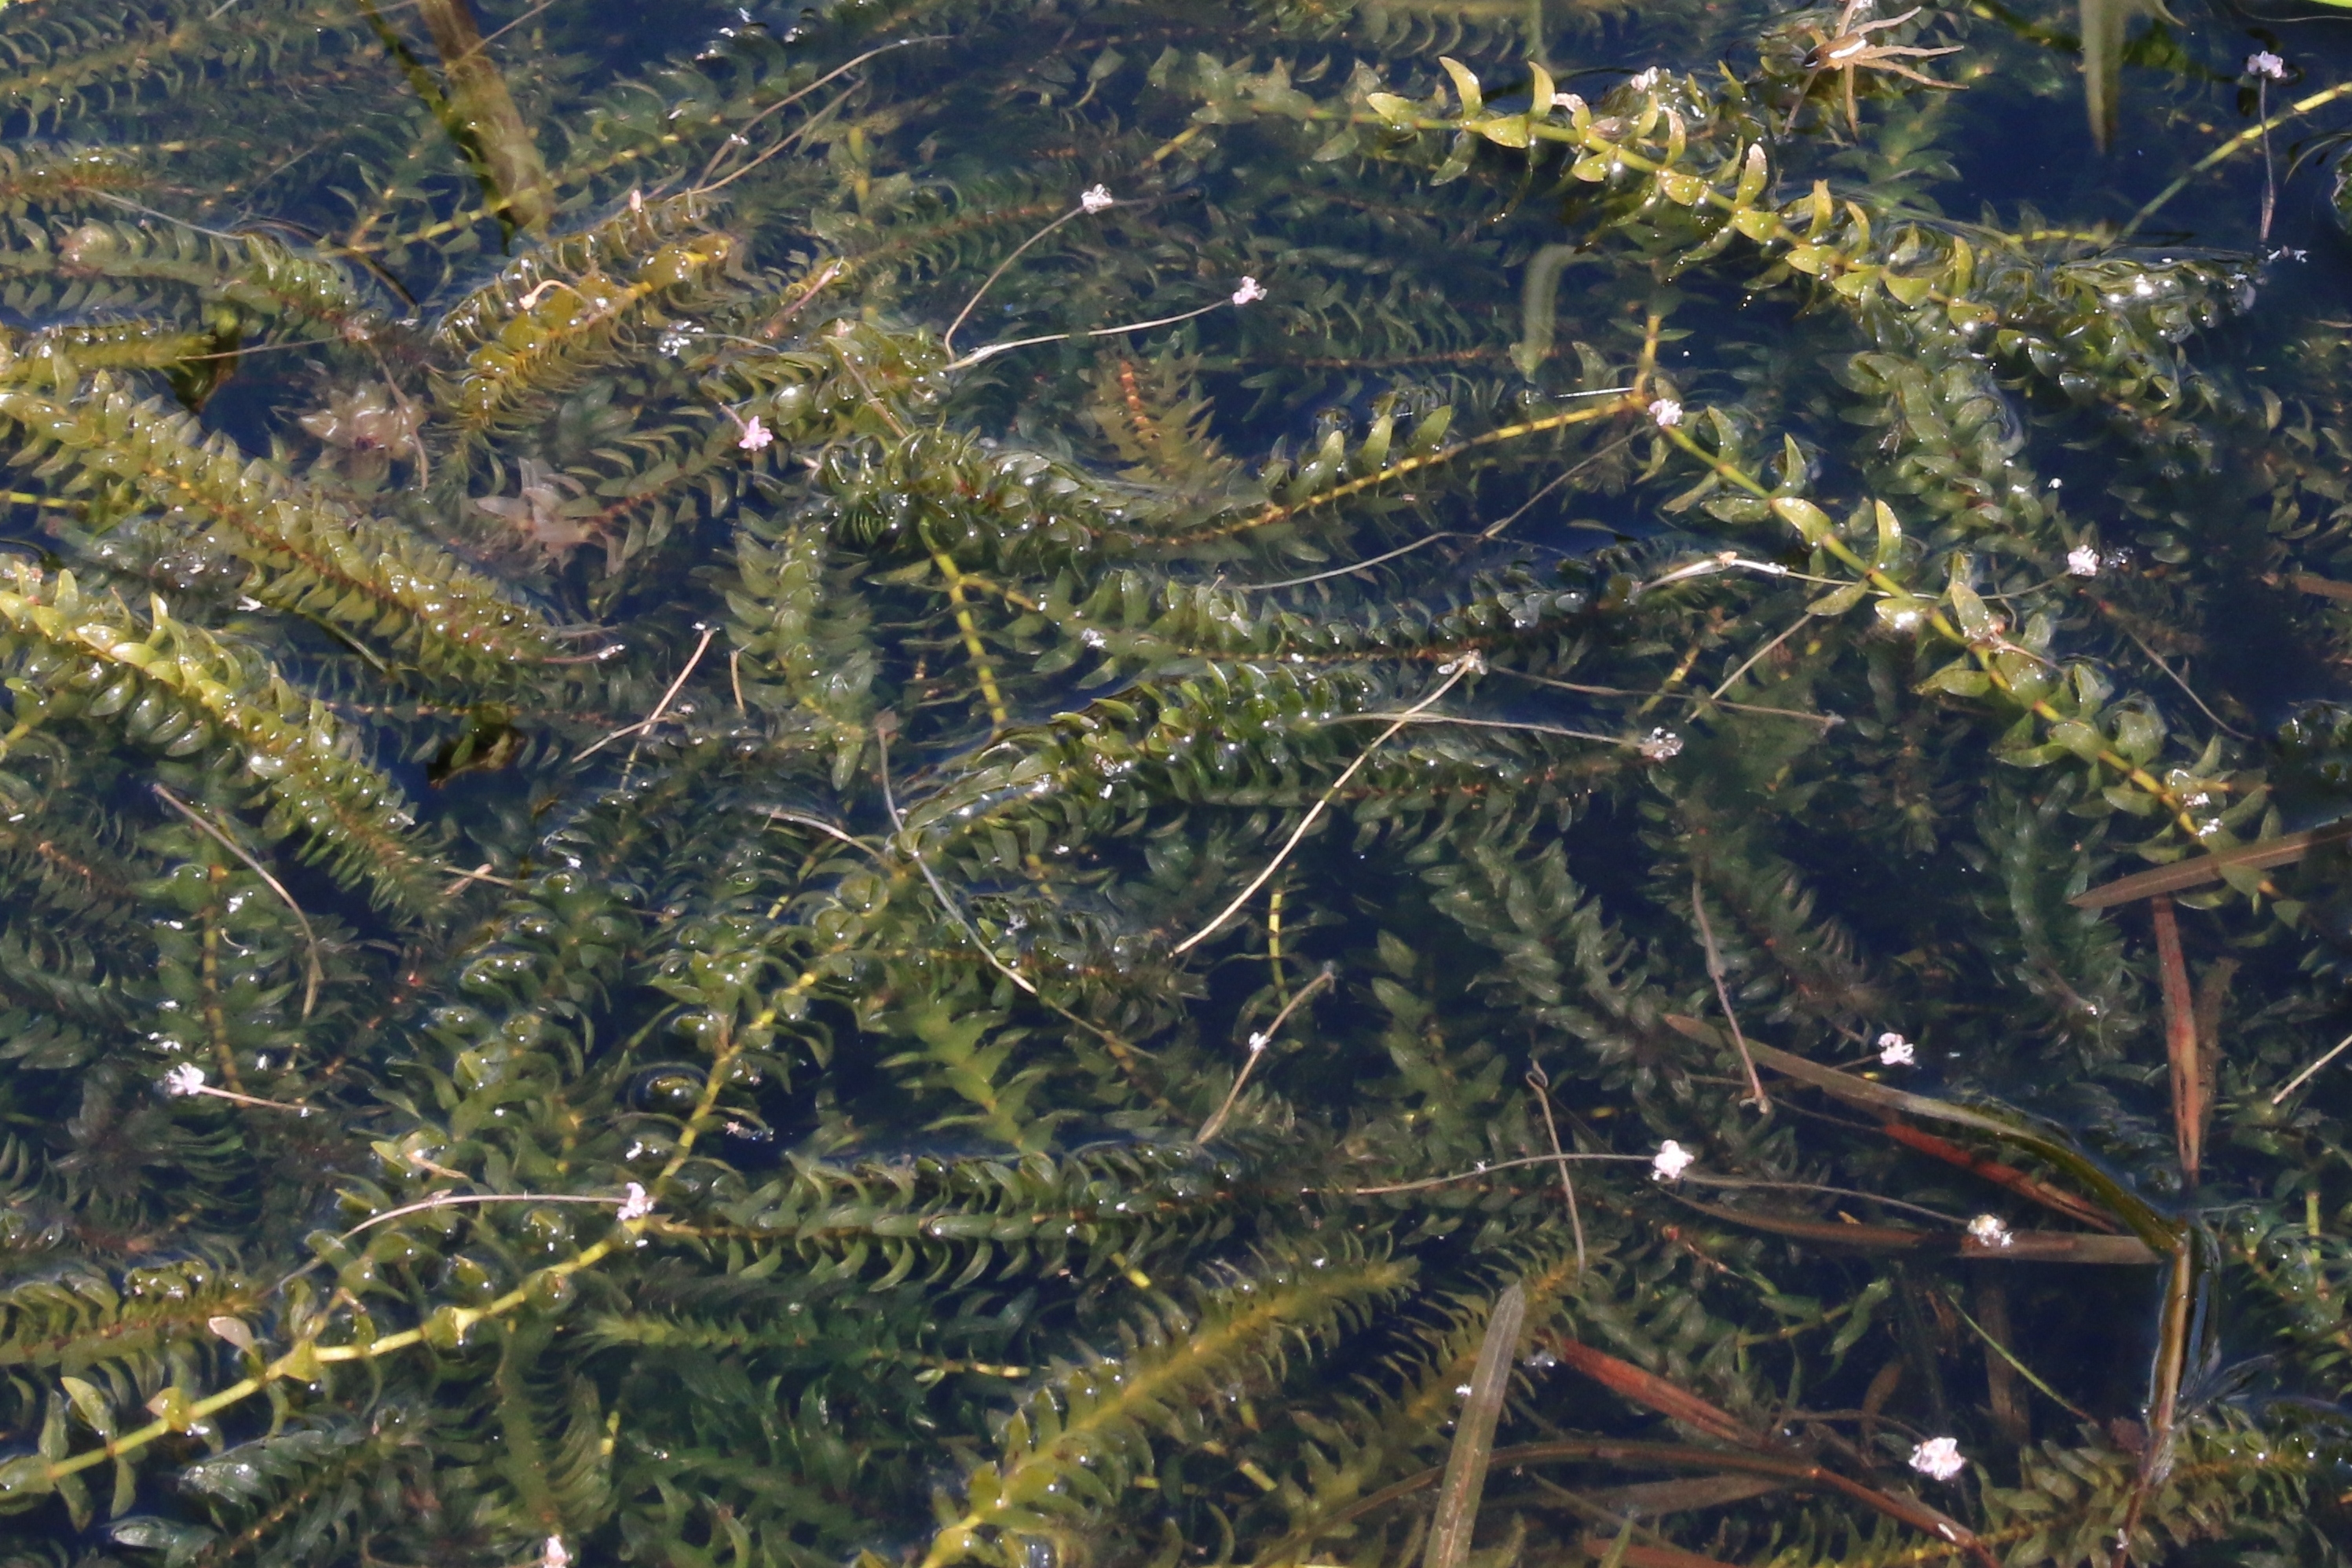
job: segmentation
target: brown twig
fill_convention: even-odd
[[[2112,1234],[2122,1228],[2113,1218],[2087,1201],[2050,1186],[2011,1166],[1981,1155],[1892,1117],[1883,1124],[1888,1136],[1914,1150],[1970,1172],[2032,1201],[2101,1231]]]
[[[2200,1184],[2202,1142],[2210,1107],[2205,1099],[2195,1007],[2181,944],[2173,899],[2168,895],[2158,895],[2152,905],[2178,1155],[2185,1190],[2193,1191]]]
[[[1890,1119],[1884,1125],[1890,1139],[1929,1156],[2017,1193],[2020,1197],[2111,1235],[2124,1228],[2107,1210],[2032,1177],[2017,1168],[1970,1152],[1931,1133],[1924,1133],[1911,1124]]]
[[[1687,1390],[1635,1364],[1562,1335],[1549,1338],[1546,1345],[1562,1363],[1630,1401],[1716,1438],[1750,1448],[1763,1448],[1766,1440],[1731,1415]]]
[[[698,664],[719,629],[713,625],[704,627],[696,650],[646,719],[614,730],[585,747],[573,758],[574,762],[582,760],[615,740],[632,735],[641,736],[659,722],[670,704]],[[635,758],[636,749],[633,747],[631,760]]]
[[[2271,1105],[2276,1106],[2320,1071],[2348,1049],[2352,1049],[2352,1035],[2347,1035],[2345,1039],[2301,1071],[2271,1098]]]
[[[2148,1438],[2117,1534],[2110,1568],[2129,1568],[2132,1541],[2138,1529],[2149,1495],[2168,1478],[2174,1459],[2179,1393],[2189,1356],[2199,1268],[2196,1246],[2184,1242],[2173,1254],[2161,1321],[2159,1343],[2152,1370],[2147,1418]]]
[[[1290,998],[1265,1030],[1253,1033],[1247,1043],[1247,1057],[1224,1101],[1196,1134],[1195,1144],[1206,1145],[1222,1129],[1256,1063],[1292,1013],[1318,991],[1333,981],[1336,972],[1328,967]]]
[[[2221,1046],[2221,1016],[2241,963],[2237,958],[2225,956],[2209,963],[2197,987],[2194,1018],[2200,1045],[2199,1062],[2200,1091],[2209,1125],[2218,1093],[2218,1072]]]
[[[1717,1559],[1667,1546],[1628,1542],[1625,1531],[1610,1539],[1589,1533],[1580,1542],[1586,1554],[1605,1563],[1612,1556],[1625,1568],[1734,1568]]]

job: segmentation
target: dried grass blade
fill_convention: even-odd
[[[2203,1134],[2210,1108],[2204,1101],[2195,1006],[2181,945],[2174,903],[2168,895],[2158,895],[2152,905],[2179,1162],[2185,1186],[2192,1191],[2200,1183]]]
[[[1624,1568],[1733,1568],[1719,1560],[1670,1547],[1633,1543],[1630,1529],[1624,1529],[1613,1539],[1587,1533],[1580,1543],[1589,1556],[1607,1562],[1621,1562]]]
[[[2100,885],[2069,900],[2073,906],[2086,910],[2105,909],[2158,894],[2174,893],[2220,880],[2224,871],[2235,867],[2260,869],[2298,862],[2314,848],[2352,838],[2352,822],[2342,822],[2231,849],[2193,856]]]
[[[1722,1221],[1819,1244],[1868,1250],[1934,1250],[1974,1260],[2011,1262],[2050,1262],[2140,1267],[2162,1261],[2164,1257],[2136,1237],[2027,1230],[2011,1232],[2005,1242],[1985,1243],[1965,1234],[1901,1227],[1831,1222],[1754,1208],[1728,1208],[1683,1197],[1685,1206]]]
[[[1459,1418],[1423,1562],[1423,1568],[1462,1568],[1467,1561],[1480,1499],[1486,1483],[1495,1432],[1512,1375],[1526,1306],[1525,1290],[1516,1283],[1499,1293],[1489,1318],[1467,1400]]]
[[[2348,1035],[2333,1048],[2302,1070],[2271,1098],[2270,1103],[2273,1106],[2280,1104],[2299,1087],[2352,1046],[2352,1035]]]
[[[2284,582],[2305,593],[2339,601],[2352,602],[2352,584],[2308,573],[2292,573],[2285,576]]]
[[[2086,108],[2094,143],[2100,153],[2107,151],[2115,134],[2119,98],[2120,67],[2127,26],[2132,13],[2138,8],[2131,0],[2079,0],[2080,32]]]
[[[556,202],[537,141],[523,120],[496,63],[489,57],[468,0],[419,0],[418,10],[441,57],[448,92],[442,117],[445,129],[473,162],[491,210],[515,229],[542,235],[555,212]]]
[[[2196,1246],[2184,1244],[2173,1256],[2160,1328],[2159,1343],[2153,1366],[2147,1420],[2148,1437],[2116,1538],[2109,1568],[2128,1568],[2149,1495],[2169,1477],[2174,1461],[2179,1399],[2196,1327],[2199,1277],[2202,1271]]]
[[[2144,1197],[2082,1152],[2064,1134],[2009,1110],[1964,1106],[1895,1089],[1831,1068],[1751,1040],[1756,1061],[1775,1071],[1817,1087],[1844,1102],[1961,1126],[2025,1150],[2057,1166],[2095,1194],[2105,1208],[2152,1250],[2168,1256],[2179,1249],[2185,1229],[2179,1222],[2157,1211]],[[1668,1015],[1664,1020],[1676,1029],[1696,1022]]]
[[[1685,1206],[1717,1220],[1797,1239],[1863,1250],[1916,1250],[1940,1241],[1957,1241],[1957,1233],[1943,1233],[1915,1228],[1829,1221],[1759,1208],[1734,1208],[1684,1197]]]
[[[2020,1376],[2077,1418],[2089,1423],[2093,1418],[2085,1410],[2062,1396],[2008,1348],[2007,1341],[2012,1337],[2006,1308],[2006,1296],[1996,1281],[1987,1281],[1979,1293],[1979,1307],[1987,1321],[1981,1323],[1969,1314],[1954,1297],[1946,1300],[1961,1322],[1975,1333],[1995,1354],[1988,1359],[1988,1369],[1998,1367]],[[1993,1406],[1997,1425],[2021,1448],[2024,1442],[2025,1411],[2014,1399],[2013,1391],[2000,1393],[2002,1379],[1995,1374]]]
[[[1915,1498],[1888,1493],[1804,1459],[1776,1455],[1730,1453],[1669,1444],[1570,1439],[1517,1446],[1495,1451],[1493,1462],[1506,1466],[1557,1460],[1603,1459],[1623,1464],[1650,1464],[1773,1476],[1806,1490],[1833,1491],[1953,1547],[1981,1568],[2000,1568],[1987,1545],[1969,1527]]]
[[[2194,1019],[2200,1047],[2198,1066],[2200,1090],[2209,1122],[2218,1095],[2218,1069],[2221,1048],[2222,1015],[2241,961],[2226,956],[2207,965],[2197,988]]]
[[[1762,1439],[1727,1412],[1667,1380],[1613,1355],[1562,1336],[1549,1346],[1561,1362],[1629,1400],[1719,1439],[1751,1448],[1761,1447]]]
[[[1772,1478],[1749,1475],[1721,1475],[1665,1481],[1638,1483],[1590,1495],[1593,1503],[1616,1512],[1630,1511],[1654,1517],[1742,1502],[1784,1490],[1785,1483]]]
[[[2014,1231],[2005,1244],[1981,1242],[1971,1237],[1962,1239],[1958,1256],[1974,1260],[2066,1263],[2096,1266],[2146,1267],[2163,1262],[2168,1257],[2137,1237],[2039,1231]]]
[[[1984,1542],[1964,1525],[1918,1500],[1884,1492],[1802,1458],[1637,1440],[1575,1438],[1520,1445],[1492,1451],[1489,1464],[1508,1467],[1551,1462],[1594,1462],[1771,1477],[1792,1488],[1834,1491],[1958,1550],[1980,1568],[2000,1568]],[[1441,1472],[1433,1467],[1360,1498],[1322,1519],[1318,1529],[1326,1534],[1437,1482]],[[1257,1562],[1268,1565],[1294,1560],[1281,1555],[1297,1538],[1292,1538]]]
[[[2052,1186],[2011,1166],[1986,1157],[1900,1121],[1889,1118],[1882,1124],[1888,1136],[1911,1149],[1972,1173],[2019,1196],[2100,1231],[2112,1234],[2122,1229],[2111,1216],[2075,1196]]]

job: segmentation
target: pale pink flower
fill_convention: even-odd
[[[1237,307],[1243,307],[1267,298],[1267,292],[1254,277],[1245,276],[1241,279],[1240,286],[1231,297],[1232,303]]]
[[[1967,1465],[1955,1438],[1941,1437],[1929,1439],[1913,1448],[1908,1462],[1915,1470],[1937,1481],[1949,1481],[1963,1472]]]
[[[757,453],[765,449],[774,441],[773,434],[764,424],[761,417],[756,414],[743,423],[738,444],[740,448],[748,452]]]

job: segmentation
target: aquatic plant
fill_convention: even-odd
[[[473,12],[462,0],[36,0],[0,10],[0,441],[9,455],[0,945],[0,1556],[17,1563],[770,1564],[2017,1563],[2343,1561],[2352,1275],[2342,1075],[2312,1063],[2343,1025],[2347,454],[2341,339],[2270,318],[2262,254],[2131,242],[2117,212],[1951,219],[1930,198],[2003,105],[2058,98],[2034,32],[1948,10],[1870,23],[1874,61],[1944,51],[1948,92],[1836,55],[1854,9],[1661,8],[1678,67],[1621,70],[1612,7],[1402,1]],[[2158,179],[2200,172],[2210,137],[2166,143]]]

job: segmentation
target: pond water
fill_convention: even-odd
[[[2352,13],[2046,1],[1792,9],[1753,0],[1304,0],[730,5],[449,0],[0,0],[0,1564],[485,1568],[1769,1565],[2343,1563],[2352,1534],[2352,255],[2336,188],[2352,120]]]

